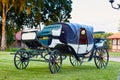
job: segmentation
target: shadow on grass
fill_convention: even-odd
[[[47,67],[43,66],[45,67],[30,67],[25,70],[28,72],[34,73],[39,72],[37,73],[41,72],[39,73],[49,74],[50,72],[49,68],[46,66]]]
[[[64,73],[71,73],[75,72],[86,71],[84,72],[88,71],[86,72],[94,70],[92,71],[98,70],[100,69],[98,69],[94,66],[87,65],[83,65],[83,66],[76,67],[72,66],[62,66],[62,67],[61,71],[56,74],[62,73],[66,74]],[[43,67],[37,66],[33,66],[31,67],[30,65],[29,67],[24,70],[30,73],[34,73],[38,72],[39,74],[39,72],[44,74],[44,75],[48,74],[52,74],[51,73],[48,66],[41,66]]]

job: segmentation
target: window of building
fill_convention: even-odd
[[[111,44],[116,45],[117,40],[115,39],[113,39],[113,43]]]

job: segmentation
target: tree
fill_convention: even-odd
[[[48,25],[55,22],[69,22],[69,20],[71,17],[70,12],[71,14],[72,8],[72,1],[70,0],[35,0],[31,3],[32,2],[28,2],[27,4],[30,8],[31,9],[27,8],[21,13],[23,14],[19,14],[19,16],[15,18],[18,19],[14,21],[18,21],[23,23],[22,24],[24,27],[25,25],[29,27],[36,26],[37,26],[41,23],[46,24],[44,25]]]
[[[1,5],[0,3],[1,6],[2,12],[1,10],[2,14],[2,35],[1,46],[1,50],[5,50],[6,46],[6,35],[5,37],[6,32],[5,28],[6,24],[6,16],[8,8],[8,5],[7,0],[0,0]]]
[[[2,16],[2,32],[1,45],[1,50],[5,50],[7,46],[6,45],[6,24],[7,14],[9,10],[13,7],[18,8],[19,6],[19,11],[22,11],[25,5],[25,0],[15,0],[17,1],[13,0],[0,0],[0,8]]]
[[[71,14],[72,9],[71,7],[72,1],[70,0],[0,0],[0,14],[2,14],[2,17],[1,15],[0,20],[2,19],[1,23],[2,25],[2,29],[1,46],[1,50],[5,50],[7,46],[6,45],[6,32],[9,32],[6,30],[14,29],[12,30],[16,29],[18,30],[22,28],[23,28],[23,26],[33,27],[33,26],[37,27],[36,26],[40,25],[40,23],[42,23],[46,25],[56,22],[65,22],[70,20],[67,20],[71,18],[70,12]]]
[[[42,13],[43,17],[42,15],[42,20],[44,24],[48,25],[55,22],[69,22],[68,18],[69,20],[71,17],[70,12],[71,14],[72,9],[71,5],[72,7],[71,3],[72,5],[72,1],[70,0],[44,0],[44,5],[46,7],[42,9]]]

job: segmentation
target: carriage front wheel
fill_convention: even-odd
[[[101,49],[97,49],[95,53],[94,60],[95,64],[98,69],[105,68],[107,67],[109,60],[109,54],[107,48],[103,48]]]
[[[24,50],[20,50],[16,52],[14,56],[14,64],[17,69],[25,69],[28,65],[29,61],[29,57],[28,53]]]
[[[49,66],[50,72],[54,74],[55,73],[59,72],[61,70],[62,64],[62,56],[58,50],[53,50],[50,55],[49,60]]]

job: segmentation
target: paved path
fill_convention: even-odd
[[[112,61],[120,62],[120,57],[110,57],[109,60]]]

